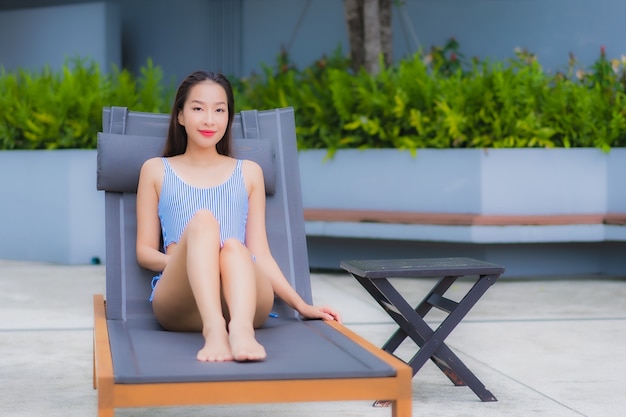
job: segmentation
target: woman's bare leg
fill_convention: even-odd
[[[189,222],[178,244],[170,250],[170,258],[156,289],[153,304],[155,314],[160,323],[168,330],[181,331],[202,331],[205,341],[203,348],[196,354],[199,361],[227,361],[233,359],[228,340],[227,328],[222,309],[219,261],[220,246],[219,225],[211,212],[203,210],[197,213]]]
[[[265,349],[257,342],[254,332],[255,327],[259,327],[267,318],[273,303],[273,292],[269,280],[258,273],[249,250],[242,243],[235,239],[228,239],[224,244],[220,253],[220,266],[223,292],[228,308],[229,320],[228,324],[230,345],[233,358],[238,361],[252,361],[265,359],[266,355]]]

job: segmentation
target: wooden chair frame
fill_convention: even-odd
[[[391,399],[392,417],[407,417],[412,415],[412,392],[411,388],[412,372],[410,367],[400,360],[380,349],[340,324],[333,322],[327,323],[370,352],[397,369],[397,377],[367,378],[348,378],[266,381],[224,381],[177,383],[121,384],[115,383],[106,319],[105,304],[103,295],[94,295],[94,389],[98,389],[98,417],[113,417],[115,408],[230,404],[291,402],[370,400],[381,398]]]

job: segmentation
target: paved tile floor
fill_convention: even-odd
[[[590,278],[582,279],[544,280],[499,280],[447,339],[449,345],[497,398],[497,402],[483,403],[466,387],[454,387],[433,364],[429,363],[413,379],[413,416],[481,416],[626,417],[626,360],[623,353],[626,347],[626,280]],[[0,416],[23,417],[77,417],[96,416],[96,393],[92,388],[92,294],[104,292],[104,266],[69,266],[8,261],[0,261]],[[347,273],[316,273],[311,276],[315,303],[332,305],[341,310],[346,326],[380,346],[395,327],[389,318]],[[369,402],[337,402],[332,403],[281,404],[117,410],[116,416],[199,416],[214,417],[273,416],[323,417],[330,416],[390,416],[389,408],[373,408]],[[409,300],[417,302],[432,285],[431,281],[403,280],[396,283]],[[414,348],[410,343],[400,348],[399,355],[407,359]],[[462,281],[450,290],[461,294]],[[440,317],[434,315],[429,319],[435,326]]]

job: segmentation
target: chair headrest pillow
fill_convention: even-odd
[[[97,189],[115,192],[136,192],[141,166],[148,159],[162,155],[164,144],[164,139],[155,137],[113,134],[99,132],[97,143],[98,152],[97,159]],[[234,157],[240,159],[249,159],[258,163],[263,170],[266,194],[270,196],[274,194],[276,189],[276,177],[275,156],[272,141],[264,139],[233,139],[231,144]]]

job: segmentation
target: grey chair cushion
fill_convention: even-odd
[[[124,135],[105,133],[98,133],[97,189],[114,192],[136,192],[140,170],[143,163],[148,159],[162,155],[164,144],[164,139],[155,137]],[[233,156],[239,159],[249,159],[258,163],[262,168],[264,175],[266,194],[271,196],[275,193],[276,183],[275,153],[271,141],[262,139],[233,139],[232,145],[233,151]]]
[[[235,362],[213,363],[198,362],[195,357],[203,342],[201,333],[168,332],[164,330],[152,319],[121,321],[111,319],[108,323],[113,358],[115,365],[115,381],[119,383],[145,383],[256,380],[288,380],[293,379],[367,377],[377,376],[381,377],[394,376],[396,371],[383,361],[332,328],[320,320],[302,321],[294,319],[270,318],[264,326],[256,331],[256,337],[264,346],[269,357],[264,361],[244,364]]]

